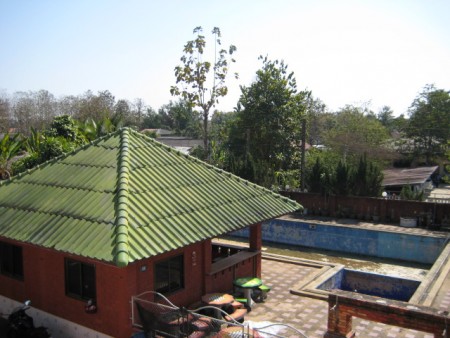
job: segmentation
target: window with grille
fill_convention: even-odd
[[[65,259],[65,272],[66,294],[69,296],[86,300],[96,300],[96,283],[95,266],[91,264],[69,259]]]
[[[155,263],[155,267],[154,271],[155,291],[165,294],[173,292],[180,289],[184,288],[184,262],[183,255],[180,255],[167,260]]]
[[[24,276],[23,273],[23,266],[22,247],[8,243],[0,242],[0,273],[7,276],[22,280]]]

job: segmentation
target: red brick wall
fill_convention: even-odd
[[[0,275],[0,293],[5,296],[21,302],[29,298],[32,302],[32,306],[57,316],[104,333],[117,337],[129,337],[131,332],[130,319],[130,289],[136,282],[128,278],[129,272],[135,268],[120,269],[114,266],[75,256],[67,255],[51,250],[25,244],[21,244],[23,252],[24,266],[24,280],[20,281]],[[96,265],[96,282],[98,311],[94,314],[86,314],[85,309],[85,301],[66,296],[65,291],[65,280],[64,261],[65,257]]]
[[[131,320],[131,297],[154,289],[153,260],[149,259],[133,263],[125,268],[119,268],[113,265],[103,263],[98,261],[70,255],[39,247],[10,241],[11,243],[20,245],[23,249],[24,269],[24,280],[21,281],[0,275],[0,294],[20,302],[30,298],[34,307],[68,320],[115,337],[129,338],[133,332]],[[95,265],[96,271],[97,305],[99,310],[94,314],[86,314],[84,307],[86,302],[65,295],[64,258],[70,258]],[[202,248],[202,244],[200,243],[187,248],[184,253],[185,265],[185,288],[168,296],[173,303],[179,306],[184,306],[199,300],[204,292]],[[183,249],[159,256],[158,260],[181,254]],[[141,269],[144,265],[146,269]]]
[[[337,291],[329,295],[329,304],[328,329],[325,337],[352,337],[355,333],[352,329],[352,317],[362,318],[367,320],[425,332],[433,333],[436,337],[441,336],[446,329],[447,322],[450,318],[444,313],[435,309],[417,305],[413,305],[405,302],[383,299],[383,302],[379,302],[379,298],[365,295],[342,291]]]
[[[36,246],[21,243],[9,242],[22,246],[24,263],[24,280],[20,281],[0,275],[0,294],[21,302],[27,299],[31,300],[34,307],[54,315],[118,338],[124,337],[129,338],[133,331],[131,319],[131,297],[136,296],[144,292],[154,290],[154,263],[177,255],[184,254],[185,273],[185,288],[166,296],[177,306],[186,306],[200,300],[202,295],[209,292],[231,291],[233,278],[245,276],[253,276],[255,272],[255,265],[259,256],[252,257],[212,276],[204,277],[211,267],[211,244],[210,240],[161,255],[154,259],[148,259],[135,262],[124,268],[119,268],[113,265]],[[98,313],[90,314],[85,313],[85,302],[65,295],[65,257],[95,265]]]

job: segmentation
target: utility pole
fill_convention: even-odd
[[[306,140],[306,117],[303,117],[301,125],[302,124],[301,129],[302,127],[301,134],[301,158],[300,177],[301,191],[304,192],[305,190],[305,160]]]

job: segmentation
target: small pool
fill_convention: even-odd
[[[390,299],[408,302],[419,286],[421,282],[416,280],[378,274],[356,270],[352,270],[343,268],[318,286],[317,289],[328,291],[334,289],[338,289],[346,291],[350,291]]]

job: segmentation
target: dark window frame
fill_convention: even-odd
[[[164,260],[159,261],[154,263],[154,286],[155,291],[165,295],[184,289],[185,285],[185,276],[184,255],[182,254],[180,255],[174,256]]]
[[[0,274],[9,277],[19,280],[24,280],[23,261],[23,252],[22,247],[17,245],[5,242],[0,242]]]
[[[65,292],[67,296],[81,300],[96,300],[96,268],[94,264],[84,262],[68,258],[65,258]]]

